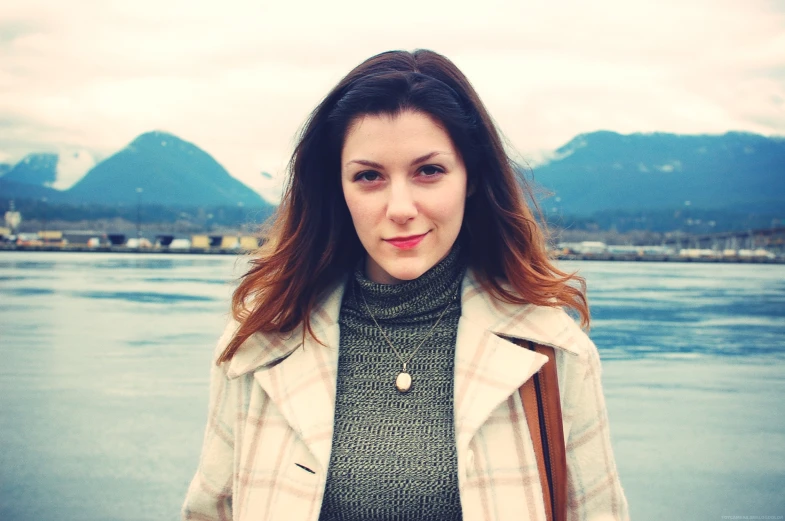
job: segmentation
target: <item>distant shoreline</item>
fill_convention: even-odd
[[[677,255],[657,255],[613,254],[559,254],[555,257],[559,260],[598,261],[654,262],[687,263],[711,263],[734,264],[785,264],[785,258],[747,257],[692,257]]]
[[[11,244],[0,244],[0,252],[7,251],[39,252],[112,253],[150,254],[201,255],[241,255],[247,253],[245,250],[229,248],[179,248],[175,249],[163,248],[132,248],[125,246],[107,246],[91,247],[79,245],[57,246],[26,246]],[[559,260],[578,261],[610,261],[643,262],[698,263],[747,264],[785,264],[785,257],[772,258],[758,257],[690,257],[675,255],[654,254],[650,255],[626,254],[590,254],[557,254],[555,258]]]

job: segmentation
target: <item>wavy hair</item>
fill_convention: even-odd
[[[216,363],[228,361],[247,338],[257,332],[289,333],[302,324],[302,335],[311,334],[310,314],[327,288],[353,267],[365,252],[356,233],[342,191],[340,179],[340,157],[347,129],[361,115],[394,115],[408,110],[430,115],[445,128],[465,163],[471,195],[467,199],[459,240],[469,255],[469,263],[482,287],[497,298],[510,303],[565,307],[578,313],[585,328],[590,320],[583,278],[557,270],[548,255],[544,225],[537,222],[535,212],[542,218],[529,184],[516,173],[516,164],[508,157],[496,127],[469,81],[449,59],[428,49],[411,52],[392,51],[373,56],[355,68],[333,88],[311,114],[302,129],[288,167],[288,179],[281,203],[265,231],[267,242],[252,255],[251,268],[243,276],[232,297],[232,312],[240,327]]]

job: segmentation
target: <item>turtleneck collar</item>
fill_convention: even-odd
[[[377,283],[367,278],[364,272],[365,257],[358,265],[349,281],[346,293],[348,297],[343,304],[345,310],[356,311],[359,315],[367,317],[368,313],[362,299],[363,295],[371,311],[378,321],[403,319],[417,321],[431,319],[434,314],[443,310],[445,305],[456,302],[460,305],[460,288],[467,265],[466,261],[457,242],[446,257],[418,278],[413,280],[391,285]]]

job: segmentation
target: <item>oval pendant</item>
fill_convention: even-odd
[[[395,384],[398,391],[402,393],[405,393],[409,391],[411,387],[412,381],[411,374],[404,372],[402,372],[397,376]]]

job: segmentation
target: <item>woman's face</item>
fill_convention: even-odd
[[[360,241],[368,254],[366,268],[366,276],[377,283],[390,284],[416,279],[447,256],[461,229],[467,193],[467,173],[462,159],[446,131],[429,116],[419,112],[405,111],[397,115],[366,115],[355,120],[348,128],[341,155],[341,180],[344,196]]]

